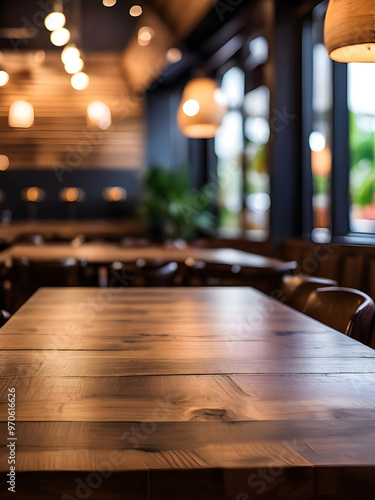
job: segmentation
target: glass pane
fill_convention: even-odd
[[[269,220],[269,213],[271,204],[270,193],[270,182],[267,161],[267,145],[270,138],[269,112],[270,106],[270,97],[269,88],[262,86],[246,94],[244,103],[245,125],[245,137],[247,142],[245,150],[245,178],[246,214],[245,225],[246,229],[259,232],[258,239],[266,239],[268,234]]]
[[[233,67],[224,75],[222,83],[222,91],[226,99],[228,111],[223,120],[221,127],[219,128],[215,137],[215,151],[218,158],[219,200],[219,225],[221,229],[241,229],[241,223],[242,201],[243,183],[242,166],[244,145],[243,134],[243,119],[241,109],[243,104],[244,92],[244,73],[240,68]]]
[[[323,19],[320,15],[315,21],[315,41],[313,49],[313,131],[308,139],[311,152],[311,164],[313,180],[313,197],[314,229],[312,235],[314,240],[325,241],[331,238],[331,180],[332,158],[332,120],[333,100],[332,63],[321,40]]]
[[[351,155],[350,184],[351,207],[350,216],[351,231],[375,233],[375,101],[374,96],[375,74],[375,64],[348,64],[348,101],[350,128],[349,138]]]

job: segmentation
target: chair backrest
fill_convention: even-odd
[[[31,278],[32,283],[38,287],[56,287],[75,286],[78,282],[78,273],[79,265],[77,260],[73,258],[68,258],[62,259],[42,262],[36,261],[29,261]]]
[[[239,281],[238,274],[241,270],[240,266],[234,266],[218,263],[207,263],[203,261],[196,261],[192,259],[186,259],[184,273],[186,283],[190,286],[225,286],[238,285]]]
[[[156,287],[161,286],[172,286],[176,284],[176,279],[178,271],[178,264],[175,262],[168,262],[157,260],[152,260],[146,261],[140,258],[135,264],[131,264],[116,262],[112,264],[109,270],[109,286],[152,286]]]
[[[319,288],[334,287],[338,285],[336,281],[328,279],[316,277],[308,277],[301,275],[293,277],[291,283],[283,279],[283,283],[282,290],[286,298],[285,303],[291,307],[299,311],[302,311],[310,294],[315,290]]]
[[[362,292],[354,289],[338,287],[329,287],[325,288],[319,288],[311,293],[302,312],[311,317],[369,346],[374,319],[375,309],[374,302],[369,296]]]
[[[44,237],[40,234],[19,234],[15,239],[13,243],[14,244],[24,243],[28,244],[37,245],[42,245],[44,242]]]
[[[144,286],[174,286],[178,268],[178,264],[175,262],[147,261],[143,261],[141,262],[137,261],[136,265],[138,272],[133,284],[137,285],[137,277]]]
[[[79,284],[79,264],[77,260],[73,258],[62,259],[47,261],[32,261],[24,258],[15,260],[13,264],[15,280],[22,286],[29,296],[40,287],[58,287],[75,286]]]
[[[316,288],[327,286],[338,286],[337,282],[333,280],[324,278],[308,276],[309,275],[297,274],[292,275],[288,274],[283,276],[282,280],[281,289],[284,301],[288,302],[288,301],[297,288],[304,283],[315,283],[318,285]]]

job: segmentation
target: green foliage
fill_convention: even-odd
[[[372,204],[375,198],[375,132],[361,130],[358,126],[358,116],[351,112],[350,115],[350,139],[351,161],[351,195],[353,203],[362,207]]]
[[[194,237],[198,229],[209,230],[214,228],[215,218],[209,210],[212,199],[211,191],[204,188],[200,191],[192,189],[188,169],[180,169],[172,172],[160,167],[152,167],[146,171],[144,179],[144,194],[140,212],[142,222],[145,229],[153,240],[161,241],[168,238],[181,238],[189,241]]]
[[[365,178],[359,187],[355,190],[353,190],[353,201],[356,205],[363,206],[372,204],[374,198],[375,190],[375,172],[373,172]]]

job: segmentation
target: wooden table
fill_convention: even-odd
[[[0,223],[0,238],[9,239],[11,240],[16,237],[27,234],[39,234],[43,236],[53,235],[68,238],[74,238],[79,235],[110,237],[116,237],[121,238],[127,235],[138,236],[142,234],[140,226],[137,220],[128,219],[84,220],[35,220],[20,221],[16,220],[8,224]]]
[[[56,499],[216,500],[283,499],[372,499],[375,483],[375,351],[249,288],[74,289],[41,289],[22,307],[0,331],[1,350],[0,363],[0,437],[1,498]],[[7,441],[7,393],[13,386],[16,391],[16,495],[6,492],[4,474],[9,471]]]
[[[246,274],[246,283],[268,294],[275,290],[279,289],[282,276],[286,273],[294,271],[297,267],[296,261],[285,262],[277,259],[229,248],[210,249],[187,246],[182,248],[158,245],[139,247],[126,247],[113,243],[93,243],[73,245],[61,243],[54,243],[38,245],[26,244],[19,244],[12,246],[0,253],[0,264],[5,263],[13,259],[20,259],[24,257],[30,260],[39,261],[73,258],[84,261],[97,266],[107,266],[116,261],[124,263],[135,263],[138,259],[149,260],[161,260],[167,262],[185,263],[191,266],[196,260],[211,264],[223,264],[229,267],[235,266]],[[233,274],[233,279],[238,278],[239,274]]]
[[[90,263],[107,264],[115,261],[128,262],[134,262],[138,259],[160,259],[168,261],[184,262],[187,258],[212,263],[234,265],[256,269],[260,271],[268,270],[281,273],[294,270],[297,266],[296,262],[284,262],[280,260],[229,248],[212,249],[187,246],[183,248],[153,245],[141,247],[125,247],[118,244],[117,243],[86,243],[79,245],[75,245],[60,243],[54,243],[38,245],[26,244],[19,244],[12,246],[0,253],[0,263],[9,259],[13,259],[26,257],[31,260],[48,260],[70,258],[86,260]]]

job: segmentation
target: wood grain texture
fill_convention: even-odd
[[[0,331],[0,436],[7,436],[7,387],[15,387],[17,396],[17,468],[20,478],[20,498],[34,498],[25,485],[27,480],[40,489],[40,499],[59,497],[64,491],[73,496],[75,476],[85,481],[89,472],[98,473],[108,462],[113,471],[92,498],[118,499],[122,473],[126,483],[134,475],[133,490],[123,498],[248,500],[260,494],[267,499],[305,499],[349,498],[338,483],[343,468],[348,471],[347,477],[361,477],[365,500],[374,485],[375,449],[375,351],[249,288],[87,289],[41,289],[23,306]],[[7,451],[2,437],[0,449],[0,472],[7,472]],[[347,489],[353,493],[354,489],[346,479]],[[329,484],[331,478],[341,496]]]

